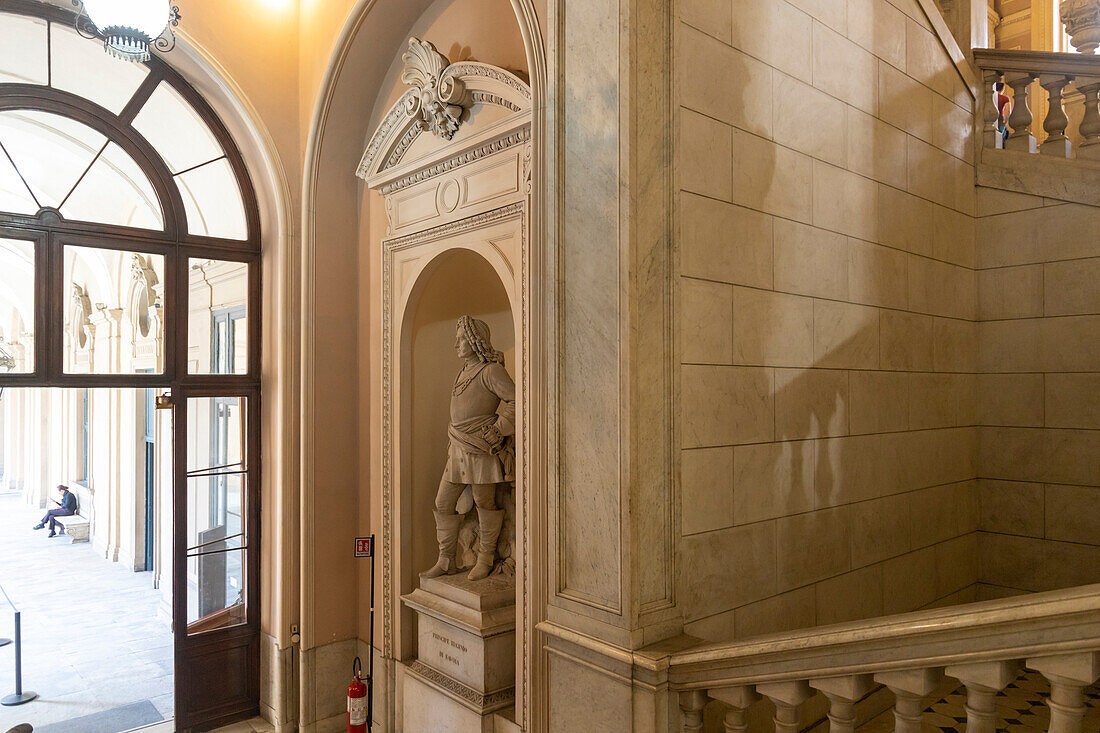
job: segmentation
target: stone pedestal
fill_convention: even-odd
[[[403,700],[404,730],[453,731],[457,733],[484,733],[493,731],[493,713],[514,704],[516,607],[514,579],[495,576],[479,581],[469,581],[464,574],[421,580],[421,587],[402,598],[404,604],[417,613],[418,657],[406,669]]]

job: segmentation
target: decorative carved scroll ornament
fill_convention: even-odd
[[[406,109],[410,117],[419,117],[424,126],[438,136],[450,140],[457,131],[463,114],[472,104],[473,100],[464,83],[454,72],[448,59],[436,50],[432,44],[414,37],[409,39],[407,48],[402,57],[405,67],[400,81],[413,87],[413,94],[406,97]]]

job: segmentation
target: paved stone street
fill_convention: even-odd
[[[156,616],[160,593],[152,587],[151,572],[133,573],[98,556],[89,543],[71,544],[67,537],[47,538],[48,530],[30,530],[44,511],[28,507],[17,494],[0,494],[0,583],[22,613],[23,637],[23,688],[39,693],[40,699],[18,707],[0,707],[0,731],[23,721],[58,732],[87,733],[72,726],[50,725],[98,713],[100,722],[112,719],[109,712],[148,701],[165,720],[173,716],[173,639],[168,625]],[[0,697],[14,691],[14,644],[0,648]],[[0,637],[13,638],[13,615],[0,596]],[[120,733],[113,728],[102,733]],[[73,724],[84,729],[88,724]]]

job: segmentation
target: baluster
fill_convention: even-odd
[[[981,137],[982,147],[992,149],[1000,147],[1000,135],[998,129],[998,112],[995,101],[995,93],[994,85],[1002,79],[999,71],[985,70],[983,74],[984,88],[986,92],[982,106],[983,121]]]
[[[751,704],[760,699],[760,695],[755,692],[751,686],[736,686],[709,690],[710,699],[718,700],[728,706],[724,719],[725,733],[747,733],[748,727],[746,716],[746,710]]]
[[[1069,120],[1064,107],[1063,92],[1066,85],[1073,80],[1072,76],[1057,74],[1042,74],[1040,78],[1040,86],[1047,91],[1049,102],[1048,113],[1042,125],[1048,136],[1040,146],[1040,153],[1065,158],[1072,157],[1072,144],[1065,133]]]
[[[1084,96],[1084,115],[1079,128],[1082,141],[1079,145],[1078,157],[1096,160],[1100,160],[1100,77],[1081,77],[1076,80],[1076,87]]]
[[[1084,701],[1083,689],[1095,682],[1100,675],[1100,653],[1087,652],[1036,658],[1027,660],[1026,666],[1043,674],[1051,684],[1051,695],[1047,702],[1051,710],[1049,733],[1082,733],[1082,720],[1086,712]]]
[[[810,686],[822,692],[829,701],[828,717],[830,721],[830,733],[854,733],[856,719],[854,705],[875,686],[870,674],[863,674],[816,679],[809,682]]]
[[[922,719],[928,696],[937,688],[943,676],[939,669],[919,669],[877,673],[874,677],[875,681],[887,686],[895,696],[895,733],[922,733]]]
[[[1033,118],[1029,103],[1029,86],[1037,76],[1031,72],[1014,72],[1005,75],[1006,84],[1013,89],[1012,107],[1008,122],[1011,132],[1005,147],[1008,149],[1019,150],[1032,153],[1036,153],[1036,141],[1029,128]]]
[[[1017,676],[1019,665],[1015,660],[1002,662],[982,662],[950,666],[945,669],[946,674],[961,681],[967,687],[967,733],[996,733],[996,720],[995,695]]]
[[[774,718],[775,733],[798,733],[800,729],[800,719],[799,706],[813,694],[809,684],[804,681],[791,681],[756,685],[756,691],[770,699],[775,705],[776,710]]]
[[[682,733],[703,733],[703,711],[708,699],[706,691],[698,690],[682,691],[679,696],[679,705],[682,712]]]

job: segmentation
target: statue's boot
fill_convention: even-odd
[[[434,566],[420,575],[426,578],[433,578],[457,572],[455,558],[460,528],[464,515],[454,514],[442,514],[436,510],[435,515],[439,553],[438,560]]]
[[[496,548],[504,517],[504,510],[483,510],[480,506],[477,510],[479,521],[479,550],[476,564],[467,577],[471,580],[479,580],[487,577],[492,570],[496,554]]]

